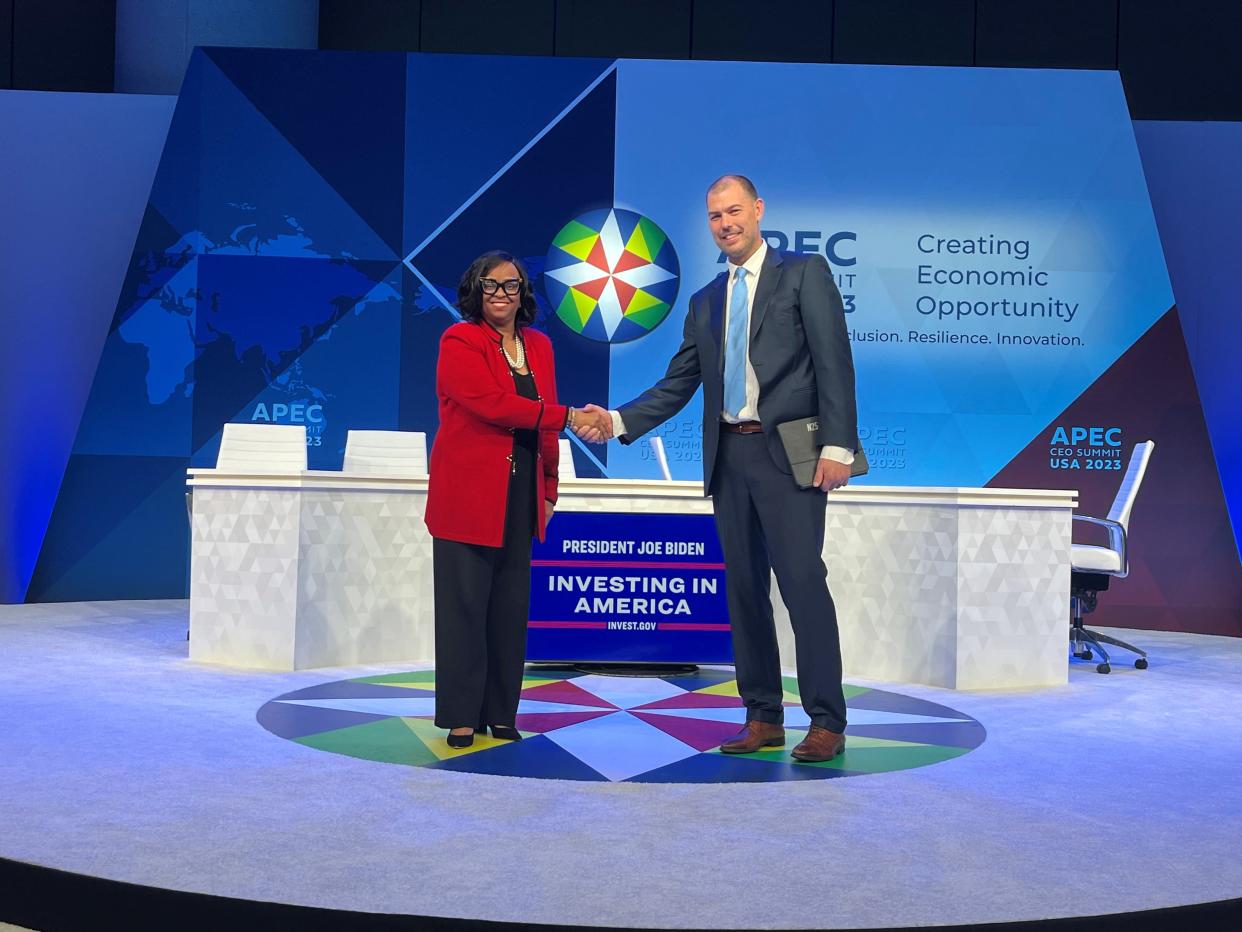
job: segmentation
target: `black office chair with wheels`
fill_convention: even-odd
[[[1111,671],[1110,658],[1104,644],[1123,649],[1139,655],[1135,662],[1135,668],[1145,669],[1148,665],[1146,652],[1126,642],[1084,627],[1083,616],[1095,610],[1099,591],[1107,591],[1111,578],[1125,578],[1129,572],[1128,549],[1128,524],[1133,505],[1155,445],[1153,440],[1136,444],[1107,519],[1075,515],[1072,520],[1107,528],[1109,543],[1107,547],[1073,544],[1071,562],[1071,617],[1070,640],[1072,655],[1080,659],[1091,660],[1098,653],[1100,661],[1095,669],[1104,675]]]

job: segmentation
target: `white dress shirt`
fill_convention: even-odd
[[[748,322],[754,306],[754,302],[768,249],[766,242],[761,239],[759,247],[748,259],[739,266],[730,261],[727,266],[728,274],[725,298],[722,334],[727,334],[733,294],[739,268],[746,269],[747,305]],[[758,421],[759,383],[749,357],[749,340],[745,372],[745,388],[746,402],[738,415],[723,411],[719,412],[719,419],[732,423],[743,421]],[[847,465],[853,464],[854,454],[852,450],[826,444],[821,451],[821,457]],[[614,410],[609,412],[611,416],[614,436],[620,436],[626,432],[620,413]]]

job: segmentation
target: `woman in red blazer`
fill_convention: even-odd
[[[558,433],[595,417],[557,403],[553,351],[548,337],[529,327],[537,310],[528,276],[518,259],[504,252],[490,252],[475,260],[460,280],[457,305],[464,320],[447,328],[440,343],[436,377],[440,424],[431,452],[426,523],[433,538],[436,662],[436,726],[450,729],[449,746],[466,747],[490,725],[494,737],[515,741],[521,737],[514,726],[525,659],[532,536],[542,538],[557,499]]]

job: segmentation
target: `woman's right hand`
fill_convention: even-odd
[[[590,443],[605,443],[612,438],[612,418],[607,410],[595,404],[587,404],[586,406],[575,410],[573,430],[579,438]]]

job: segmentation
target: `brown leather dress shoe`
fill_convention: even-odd
[[[786,741],[783,725],[751,720],[745,726],[737,735],[720,745],[720,750],[725,753],[737,754],[754,752],[766,747],[782,747]]]
[[[809,729],[805,739],[795,747],[791,753],[795,759],[808,762],[822,762],[830,760],[842,753],[845,747],[846,740],[844,735],[830,730],[824,727],[812,724]]]

